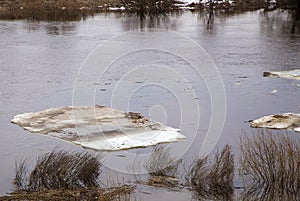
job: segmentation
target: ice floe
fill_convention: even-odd
[[[296,131],[296,132],[300,132],[300,114],[294,113],[282,113],[280,114],[279,114],[264,116],[258,119],[250,121],[250,126],[256,128],[263,128],[280,129],[284,129]]]
[[[300,70],[296,69],[295,70],[287,71],[271,71],[263,72],[263,76],[266,77],[280,77],[284,78],[300,80]]]
[[[165,143],[178,141],[180,139],[185,139],[185,136],[179,133],[179,130],[150,120],[138,113],[126,112],[111,108],[97,105],[98,106],[73,106],[58,108],[53,108],[45,110],[39,112],[19,114],[14,117],[11,122],[16,124],[25,129],[33,133],[37,133],[44,134],[62,139],[87,148],[98,150],[117,150],[134,148],[139,147],[145,147],[161,143]]]

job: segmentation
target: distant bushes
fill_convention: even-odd
[[[111,10],[111,8],[116,8],[117,11],[121,6],[126,11],[130,13],[135,13],[139,15],[155,15],[164,14],[171,11],[176,8],[174,5],[174,0],[117,0],[113,1],[91,0],[86,0],[84,1],[78,0],[9,0],[7,1],[0,1],[0,19],[19,19],[42,20],[54,21],[61,20],[79,20],[93,15],[98,12],[107,12]]]
[[[176,10],[177,8],[174,4],[175,1],[173,0],[124,0],[124,5],[127,11],[128,11],[131,13],[135,13],[139,15],[156,15],[165,14],[172,11]]]
[[[75,0],[18,0],[12,0],[0,2],[0,19],[19,19],[42,20],[77,20],[93,15],[96,11],[96,0],[87,0],[85,1]]]

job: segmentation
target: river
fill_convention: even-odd
[[[83,148],[62,141],[58,139],[30,133],[9,122],[14,115],[26,112],[40,111],[48,108],[68,106],[74,103],[73,91],[80,67],[91,52],[100,45],[131,30],[139,29],[137,33],[150,34],[159,28],[157,40],[164,40],[166,33],[190,39],[200,45],[215,65],[220,76],[213,76],[207,79],[220,79],[222,85],[219,90],[225,89],[223,110],[212,113],[214,107],[212,97],[212,91],[200,74],[195,76],[192,68],[180,71],[181,66],[187,65],[167,54],[157,55],[157,51],[151,50],[133,53],[116,61],[97,83],[92,84],[96,87],[94,103],[110,106],[113,92],[126,72],[135,67],[147,64],[148,60],[160,58],[155,67],[164,65],[180,74],[184,76],[187,84],[179,82],[187,93],[193,91],[195,96],[187,96],[192,99],[179,98],[184,95],[174,93],[165,84],[178,80],[162,71],[160,79],[168,79],[157,85],[153,85],[155,73],[142,68],[132,75],[135,79],[125,78],[124,83],[133,88],[138,88],[127,102],[113,104],[117,109],[139,112],[156,120],[181,129],[187,140],[172,144],[172,149],[181,150],[178,156],[189,162],[198,155],[202,143],[209,129],[209,125],[212,119],[225,114],[224,125],[221,119],[218,125],[222,131],[215,140],[217,144],[211,148],[221,148],[227,143],[231,144],[235,154],[239,155],[239,142],[241,136],[255,134],[254,129],[249,128],[247,121],[261,116],[283,112],[300,112],[300,92],[299,81],[279,78],[266,78],[262,76],[264,71],[294,70],[300,68],[300,34],[290,34],[291,24],[284,18],[285,14],[277,11],[265,14],[261,11],[256,11],[227,15],[217,14],[212,25],[207,25],[207,16],[187,11],[182,13],[158,18],[141,20],[135,17],[117,13],[100,14],[82,21],[68,22],[32,22],[24,20],[14,21],[0,21],[0,74],[0,123],[1,127],[0,156],[1,161],[0,174],[0,194],[3,195],[12,190],[15,162],[25,158],[30,162],[34,161],[38,155],[48,152],[56,148],[81,151]],[[148,153],[151,148],[107,153],[107,167],[120,172],[119,177],[126,176],[126,157],[131,154]],[[138,193],[143,200],[154,200],[155,195],[162,200],[183,200],[190,196],[189,192],[177,193],[160,190],[142,189],[149,193]],[[194,122],[194,116],[199,111],[199,122]],[[138,75],[139,72],[146,72],[152,76]],[[181,46],[180,40],[169,40]],[[188,53],[193,50],[183,48],[182,51]],[[300,139],[297,134],[290,132],[290,134]],[[239,180],[235,179],[235,185],[239,186]],[[77,95],[76,99],[82,101],[81,97]],[[197,105],[199,110],[194,109],[193,105]],[[148,85],[139,88],[143,83]]]

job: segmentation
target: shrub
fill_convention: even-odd
[[[241,148],[240,171],[245,182],[246,189],[245,196],[254,198],[253,200],[261,199],[266,200],[274,200],[274,198],[281,200],[297,200],[300,196],[300,154],[299,141],[281,133],[274,135],[269,131],[267,132],[263,130],[254,135],[252,139],[246,136],[241,139]]]
[[[200,199],[228,200],[232,199],[233,193],[234,164],[233,155],[231,152],[231,147],[227,144],[220,153],[218,150],[212,159],[211,156],[208,156],[197,159],[194,161],[189,169],[186,179],[188,184],[191,188],[193,192],[195,198]]]
[[[52,152],[39,156],[36,164],[34,168],[28,176],[27,174],[27,169],[24,161],[16,165],[16,175],[14,181],[14,185],[16,190],[40,191],[42,190],[65,189],[79,188],[98,187],[98,177],[100,173],[100,169],[101,165],[99,158],[95,157],[88,153],[79,153],[74,152],[70,153],[62,151],[52,151]]]

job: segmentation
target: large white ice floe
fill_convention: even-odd
[[[179,133],[179,130],[150,120],[138,113],[126,112],[111,108],[97,105],[95,106],[73,106],[58,108],[53,108],[45,110],[39,112],[19,114],[14,117],[11,122],[16,124],[25,129],[33,133],[38,133],[53,136],[82,146],[88,148],[98,150],[118,150],[149,146],[161,143],[165,143],[178,141],[180,139],[185,139],[185,136]]]
[[[285,71],[268,71],[263,73],[263,76],[266,77],[279,77],[291,79],[300,80],[300,70],[296,69],[295,70]]]
[[[250,126],[256,128],[264,128],[279,129],[283,129],[292,130],[298,132],[300,132],[300,114],[294,113],[283,113],[279,114],[264,116],[258,119],[251,121],[250,122]]]

